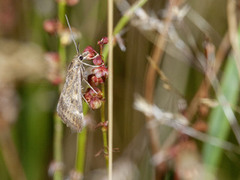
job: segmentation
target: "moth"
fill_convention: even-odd
[[[72,40],[73,40],[75,47],[77,51],[77,54],[73,59],[69,65],[67,71],[66,78],[57,106],[57,113],[64,123],[74,131],[79,133],[86,124],[84,120],[83,112],[82,97],[84,98],[82,94],[82,82],[83,80],[95,91],[91,86],[85,79],[84,77],[84,73],[85,69],[83,65],[87,65],[92,67],[96,67],[82,61],[88,58],[87,57],[88,53],[86,52],[82,54],[80,54],[73,35],[70,24],[66,15],[65,15],[68,26],[70,30]]]

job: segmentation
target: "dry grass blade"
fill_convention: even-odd
[[[206,142],[215,146],[217,146],[225,150],[234,152],[240,154],[240,149],[238,146],[231,143],[206,134],[196,130],[194,128],[187,126],[187,120],[182,116],[177,115],[167,112],[165,112],[159,108],[157,106],[148,104],[143,98],[139,97],[137,97],[134,104],[135,109],[140,111],[144,113],[147,117],[151,117],[156,120],[152,122],[149,122],[148,127],[150,128],[159,124],[163,124],[173,128],[178,131],[201,141]]]
[[[239,145],[240,143],[240,127],[238,123],[237,119],[232,109],[230,104],[227,99],[224,95],[220,88],[219,81],[218,81],[215,73],[210,73],[212,74],[206,73],[215,92],[217,97],[217,99],[223,110],[225,115],[226,116],[233,131],[233,132],[235,135]]]

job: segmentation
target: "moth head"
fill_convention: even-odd
[[[84,58],[82,55],[79,55],[78,58],[81,62]]]

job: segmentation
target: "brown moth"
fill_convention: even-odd
[[[83,120],[82,98],[82,92],[81,94],[82,88],[81,89],[82,76],[82,65],[80,61],[81,61],[82,56],[78,56],[80,57],[74,57],[68,68],[66,78],[66,80],[61,93],[58,103],[57,108],[57,112],[60,117],[65,124],[70,127],[73,131],[80,132],[84,126],[85,124]]]
[[[69,27],[71,33],[71,37],[73,41],[77,51],[78,55],[74,57],[69,66],[68,66],[66,78],[57,106],[57,113],[64,123],[74,131],[79,133],[82,129],[86,124],[86,123],[83,118],[82,94],[82,80],[85,80],[85,82],[89,85],[87,81],[86,81],[83,76],[84,72],[84,65],[93,66],[83,62],[83,60],[88,58],[87,57],[88,53],[86,53],[80,54],[75,41],[73,35],[67,16],[66,17],[67,23]],[[90,88],[92,88],[91,85]]]

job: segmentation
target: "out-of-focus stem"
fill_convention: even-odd
[[[57,115],[58,114],[55,114],[54,119],[54,162],[57,163],[62,163],[62,142],[63,126],[61,120]],[[62,170],[63,169],[56,169],[56,171],[54,173],[54,180],[59,180],[63,179]]]
[[[63,125],[60,118],[56,115],[54,117],[54,162],[57,163],[62,163],[62,139],[63,129]],[[62,44],[61,43],[59,39],[59,45],[58,50],[60,58],[61,69],[62,73],[65,69],[66,65],[66,50],[64,45]],[[67,4],[63,0],[58,3],[58,18],[61,24],[65,24],[65,5]],[[63,176],[62,169],[57,169],[54,173],[54,180],[59,180],[63,179]],[[58,86],[61,87],[61,86],[62,85]]]
[[[26,177],[19,159],[17,151],[15,145],[11,136],[9,124],[3,120],[1,118],[0,120],[0,141],[1,151],[5,162],[10,175],[11,179],[18,180],[26,180]]]

